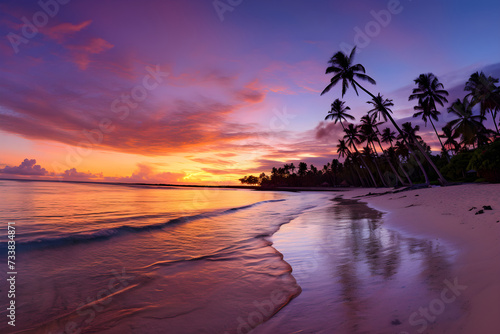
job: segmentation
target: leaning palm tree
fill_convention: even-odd
[[[344,106],[345,102],[337,98],[331,105],[331,109],[328,113],[328,114],[325,118],[325,120],[332,119],[335,124],[339,121],[343,129],[345,129],[345,127],[343,123],[343,121],[351,120],[355,120],[355,118],[347,112],[351,108],[347,106]]]
[[[416,79],[414,81],[418,88],[413,89],[412,93],[409,97],[409,101],[416,99],[418,99],[418,105],[414,107],[417,112],[412,116],[416,118],[420,116],[423,120],[426,127],[429,120],[440,143],[442,148],[446,153],[447,160],[450,161],[448,154],[438,134],[435,126],[433,120],[438,121],[440,113],[437,109],[436,103],[443,107],[445,102],[448,102],[446,96],[450,95],[444,88],[443,84],[439,82],[438,78],[433,73],[429,73],[425,74],[422,74]]]
[[[448,108],[448,112],[454,114],[457,118],[451,121],[447,124],[451,129],[453,131],[461,136],[461,144],[466,147],[470,145],[474,147],[477,141],[477,137],[476,134],[483,130],[484,126],[482,123],[486,118],[482,115],[474,115],[472,109],[473,105],[466,96],[463,100],[458,99]]]
[[[412,115],[415,118],[421,117],[424,122],[424,124],[426,127],[429,120],[433,128],[441,146],[445,156],[448,162],[450,162],[450,158],[446,149],[440,137],[434,124],[433,119],[438,122],[439,118],[440,112],[430,106],[429,100],[419,100],[419,104],[413,108],[416,112]]]
[[[362,125],[361,126],[364,131],[366,137],[371,139],[374,151],[378,159],[378,154],[374,142],[377,142],[379,147],[389,166],[393,173],[401,184],[404,185],[405,183],[397,171],[392,162],[392,160],[386,153],[384,149],[381,144],[381,141],[379,137],[380,133],[378,126],[382,124],[382,122],[376,122],[376,114],[372,114],[371,117],[370,113],[361,118]],[[395,133],[393,133],[394,138],[395,140]],[[410,185],[411,183],[410,179],[409,181]],[[404,170],[402,171],[406,174]]]
[[[360,133],[361,134],[360,138],[363,143],[365,139],[369,148],[370,144],[372,147],[369,149],[373,149],[376,159],[373,160],[378,173],[383,185],[387,187],[386,181],[381,172],[379,164],[379,157],[374,143],[378,141],[378,130],[375,129],[378,125],[373,118],[368,115],[366,115],[361,118],[361,123],[359,127]]]
[[[371,101],[367,101],[368,104],[372,104],[373,107],[374,108],[368,111],[368,115],[372,115],[373,119],[377,119],[382,120],[382,119],[387,122],[389,115],[393,111],[389,108],[394,105],[391,99],[384,99],[380,92],[377,96],[373,97]],[[390,159],[388,158],[389,163],[391,168],[402,184],[404,183],[392,164]],[[403,172],[411,185],[412,183],[408,175],[402,166],[400,164],[400,168]],[[380,132],[377,126],[382,123],[375,123],[376,132]],[[383,152],[383,150],[380,141],[379,140],[379,145]],[[388,132],[390,130],[387,128]]]
[[[464,90],[471,92],[466,96],[473,97],[471,101],[473,105],[479,103],[481,115],[484,116],[488,111],[492,114],[493,121],[497,134],[500,134],[496,121],[497,112],[500,108],[500,93],[498,89],[495,85],[500,80],[489,76],[488,77],[482,72],[475,72],[470,77],[465,86]]]
[[[412,152],[412,146],[417,144],[422,138],[415,133],[419,130],[419,126],[417,124],[414,128],[411,124],[411,122],[407,122],[402,124],[402,133],[397,138],[406,141],[409,153],[413,156],[423,175],[425,180],[425,184],[429,185],[430,181],[428,175],[419,158],[416,154]],[[427,153],[422,153],[425,154]]]
[[[389,128],[385,128],[382,132],[381,136],[382,140],[381,141],[385,143],[389,143],[390,147],[386,150],[388,155],[389,159],[395,158],[396,156],[396,152],[392,143],[392,142],[396,140],[396,133],[394,132]],[[398,159],[396,159],[398,164],[399,169],[402,171],[408,181],[409,184],[412,185],[412,182],[410,177],[404,168],[401,161]]]
[[[365,74],[366,72],[365,68],[360,64],[353,65],[353,60],[356,48],[354,47],[349,56],[340,51],[333,55],[328,62],[331,66],[328,66],[325,74],[334,73],[334,74],[326,88],[322,91],[321,95],[322,95],[329,91],[338,83],[342,80],[342,96],[344,95],[349,85],[352,85],[357,95],[359,95],[356,87],[358,87],[374,99],[377,97],[360,85],[356,79],[367,81],[373,84],[376,84],[375,80]],[[435,171],[441,184],[447,184],[446,180],[442,175],[430,157],[426,153],[417,140],[416,142],[416,146],[422,153],[428,162]],[[399,133],[402,134],[402,131],[390,114],[386,111],[383,111]]]
[[[360,159],[362,163],[366,169],[369,174],[374,186],[375,186],[376,188],[377,184],[373,175],[362,155],[361,155],[356,146],[356,144],[360,144],[361,143],[360,136],[358,129],[358,127],[353,125],[354,124],[349,124],[347,128],[345,128],[344,133],[345,131],[344,139],[345,139],[348,146],[354,148],[355,152],[360,156]]]

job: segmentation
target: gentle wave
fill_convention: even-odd
[[[165,222],[154,224],[138,226],[124,225],[117,227],[100,230],[88,233],[74,234],[59,237],[43,238],[21,242],[17,242],[18,249],[27,249],[61,246],[91,241],[105,240],[117,236],[129,233],[157,230],[170,226],[185,223],[196,220],[215,217],[234,213],[238,211],[248,209],[266,203],[286,201],[286,199],[279,199],[275,200],[269,200],[257,202],[249,205],[222,210],[218,210],[192,215],[176,217]],[[8,245],[7,241],[0,243],[0,249],[6,249]],[[132,220],[137,217],[128,217],[127,220]],[[146,215],[140,217],[151,217]]]

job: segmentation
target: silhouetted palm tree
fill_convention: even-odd
[[[421,137],[415,133],[419,130],[419,126],[412,127],[411,122],[407,122],[402,124],[402,133],[398,137],[398,139],[406,140],[408,145],[407,146],[410,153],[414,158],[418,165],[424,177],[426,185],[430,184],[430,181],[428,177],[427,173],[422,165],[418,156],[412,152],[411,146],[416,145],[421,138]],[[426,154],[425,152],[422,154]]]
[[[374,99],[376,99],[376,97],[357,82],[356,78],[367,81],[373,84],[377,83],[372,78],[365,74],[366,72],[365,68],[360,64],[352,65],[356,47],[354,47],[349,56],[339,51],[328,62],[332,65],[327,68],[326,73],[336,73],[331,79],[330,84],[325,88],[321,94],[322,95],[327,92],[341,80],[342,80],[342,97],[351,83],[357,95],[359,95],[356,86],[358,87]],[[416,145],[431,166],[435,171],[441,184],[445,185],[447,182],[438,169],[432,160],[421,146],[416,140]],[[389,113],[390,112],[385,111],[385,115],[391,122],[399,133],[403,133],[400,128]]]
[[[343,122],[344,121],[351,120],[355,120],[355,118],[351,115],[346,112],[351,108],[347,106],[344,106],[345,102],[340,100],[341,99],[336,99],[331,105],[331,109],[328,113],[328,114],[325,118],[325,120],[332,119],[336,125],[337,122],[340,122],[344,130],[345,128]]]
[[[418,99],[418,105],[413,108],[417,111],[412,117],[421,117],[424,121],[425,125],[427,125],[427,121],[429,120],[442,147],[445,152],[447,152],[438,134],[435,126],[433,120],[438,121],[440,113],[437,109],[436,103],[443,107],[445,102],[448,102],[446,96],[450,95],[444,88],[443,84],[439,82],[438,78],[433,73],[428,73],[426,74],[422,74],[416,79],[414,81],[417,86],[409,97],[409,101],[411,100]],[[448,161],[450,160],[447,154],[446,154]]]
[[[361,123],[359,127],[361,135],[360,137],[361,141],[366,140],[368,145],[372,145],[373,152],[377,158],[373,160],[378,173],[383,185],[387,188],[387,184],[381,172],[378,162],[379,158],[374,142],[378,142],[378,132],[376,129],[379,123],[376,123],[373,117],[368,116],[370,115],[366,115],[361,118]]]
[[[435,109],[431,108],[431,107],[428,101],[419,100],[419,104],[413,108],[418,112],[413,114],[413,118],[421,117],[426,127],[428,120],[431,124],[440,143],[445,156],[450,163],[450,158],[446,149],[442,142],[440,137],[434,124],[433,119],[438,122],[439,118],[438,117],[441,113]]]
[[[381,136],[382,140],[382,142],[387,143],[389,143],[391,147],[393,147],[392,143],[396,138],[396,133],[394,132],[389,128],[385,128],[382,132]]]
[[[306,174],[307,170],[307,164],[304,162],[300,162],[298,168],[298,173],[300,176],[304,176]]]
[[[348,165],[348,164],[352,163],[353,159],[354,159],[353,156],[344,140],[339,140],[339,144],[337,146],[337,152],[339,155],[339,157],[343,157],[345,158],[345,162],[344,163]],[[358,176],[358,177],[362,186],[365,186],[365,182],[356,166],[353,168]]]
[[[480,104],[480,111],[482,116],[485,116],[487,112],[490,112],[492,116],[494,125],[497,133],[500,134],[496,121],[497,113],[500,108],[500,96],[498,88],[494,85],[499,82],[499,80],[490,76],[487,77],[483,72],[475,72],[470,77],[465,86],[465,91],[471,92],[466,96],[471,98],[471,104],[474,105],[478,103]]]
[[[368,104],[372,104],[373,108],[373,109],[369,110],[367,114],[372,115],[376,119],[380,120],[382,119],[386,122],[387,122],[389,113],[393,113],[390,107],[394,106],[394,105],[391,99],[384,99],[382,95],[379,93],[378,95],[373,97],[371,101],[367,101]]]
[[[453,131],[461,136],[461,144],[465,146],[470,145],[475,145],[477,141],[477,137],[476,134],[483,130],[484,126],[482,123],[486,118],[482,115],[474,115],[472,109],[473,105],[466,96],[463,100],[458,99],[448,108],[448,112],[453,114],[458,117],[447,124]]]
[[[362,163],[366,169],[369,174],[374,186],[375,186],[376,188],[377,184],[373,175],[371,171],[363,158],[357,148],[356,145],[361,143],[358,128],[352,124],[350,124],[346,127],[344,131],[346,134],[344,135],[344,139],[345,139],[348,146],[353,147],[355,151],[360,157],[360,159]]]
[[[425,102],[429,107],[432,111],[436,109],[436,103],[444,107],[444,102],[449,102],[445,97],[449,95],[442,84],[435,75],[431,73],[422,74],[416,79],[414,81],[417,86],[409,97],[409,101],[416,99],[418,99],[420,103],[424,104]]]
[[[294,173],[294,172],[296,168],[297,167],[293,164],[295,163],[291,163],[289,166],[289,168],[292,172],[293,175]]]
[[[394,105],[391,99],[384,99],[380,92],[377,96],[373,97],[371,101],[367,101],[368,104],[372,104],[373,107],[374,108],[368,111],[368,115],[372,115],[372,118],[387,121],[390,113],[392,113],[391,107]],[[404,183],[392,164],[390,159],[388,158],[389,163],[391,168],[402,184]],[[403,167],[400,164],[400,168],[406,176],[410,184],[412,183]],[[375,125],[377,132],[379,132],[378,127],[379,123]],[[379,147],[383,150],[381,145],[379,140]],[[387,128],[388,132],[390,130]]]
[[[459,133],[455,133],[450,126],[445,126],[442,128],[443,134],[439,136],[444,139],[445,139],[444,146],[445,146],[449,149],[454,151],[457,154],[460,148],[460,144],[455,140],[461,135]]]
[[[356,86],[368,93],[356,80],[357,79],[369,82],[373,84],[376,84],[375,80],[365,74],[365,68],[360,64],[353,65],[353,63],[356,47],[354,47],[349,56],[339,51],[332,56],[328,62],[331,66],[327,67],[325,74],[334,73],[330,83],[322,92],[321,95],[326,93],[340,81],[342,81],[342,98],[350,84],[352,85],[357,95],[359,95]]]

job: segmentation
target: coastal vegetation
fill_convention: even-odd
[[[433,73],[420,74],[414,81],[415,87],[408,99],[415,102],[413,117],[422,119],[426,127],[429,122],[441,149],[435,154],[419,134],[420,126],[407,122],[398,125],[393,116],[394,101],[378,93],[374,94],[360,84],[364,82],[375,85],[376,81],[367,74],[363,65],[354,63],[355,47],[349,55],[342,52],[335,53],[328,62],[326,73],[333,75],[321,95],[327,93],[340,84],[343,98],[348,89],[352,88],[358,97],[361,90],[370,98],[365,113],[357,123],[347,102],[337,98],[333,101],[325,119],[341,125],[345,135],[332,145],[339,155],[320,169],[301,161],[296,168],[293,162],[280,167],[274,167],[269,175],[262,173],[258,176],[246,176],[240,179],[240,183],[258,185],[263,187],[290,186],[351,186],[378,187],[440,184],[446,186],[449,182],[466,181],[479,181],[500,182],[500,138],[498,113],[500,109],[500,95],[499,80],[480,72],[472,73],[465,85],[463,98],[453,101],[447,109],[449,92]],[[445,110],[453,118],[439,130],[436,126]],[[485,122],[490,117],[494,129],[487,128]]]

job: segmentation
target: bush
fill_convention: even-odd
[[[446,166],[441,169],[441,172],[446,179],[454,181],[474,181],[476,177],[475,175],[468,175],[467,173],[471,168],[467,165],[469,165],[470,161],[474,154],[474,151],[467,151],[459,153],[458,155],[452,157],[450,162]]]
[[[485,179],[489,182],[500,182],[500,140],[493,143],[477,149],[474,153],[467,168],[475,169],[480,177]]]

